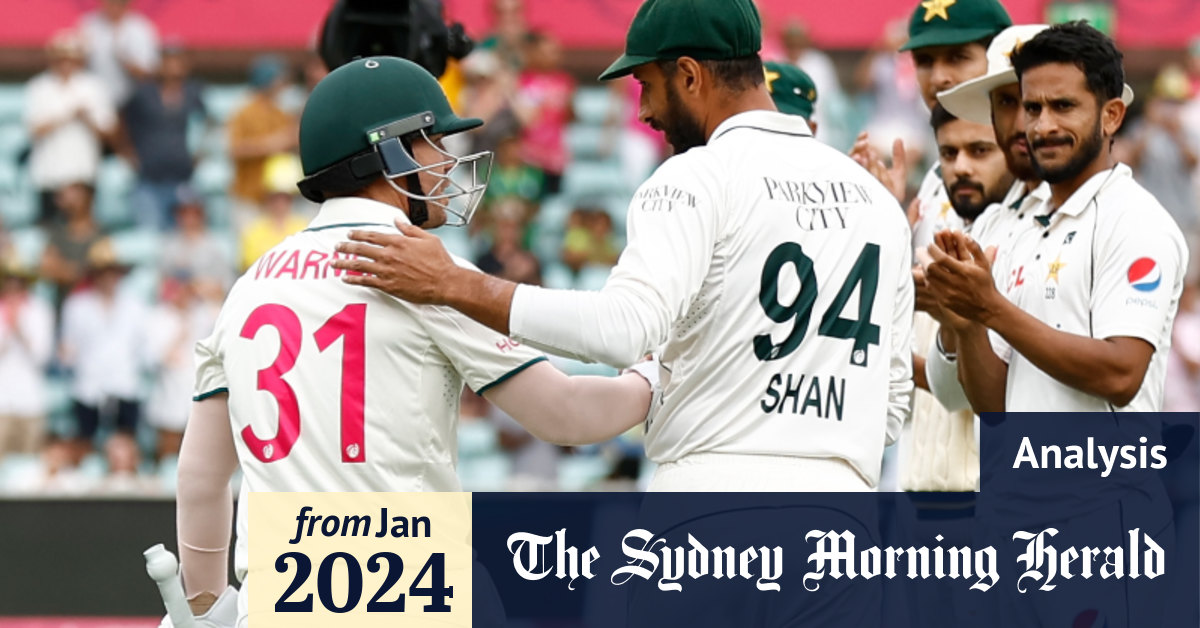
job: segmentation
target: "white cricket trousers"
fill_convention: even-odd
[[[656,469],[647,490],[653,492],[871,492],[876,490],[844,459],[719,453],[695,453],[671,462],[661,463]]]

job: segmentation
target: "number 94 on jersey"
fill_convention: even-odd
[[[394,626],[401,620],[405,626],[469,626],[472,611],[471,598],[470,497],[464,493],[344,493],[251,493],[249,497],[248,574],[244,584],[249,594],[249,620],[255,628],[277,626],[299,627]]]

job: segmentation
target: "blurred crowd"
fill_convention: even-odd
[[[18,116],[0,119],[0,382],[0,492],[170,494],[174,466],[191,401],[193,344],[210,332],[225,294],[241,271],[285,237],[303,229],[317,208],[298,196],[297,121],[307,93],[327,71],[315,53],[296,65],[274,55],[251,59],[241,85],[206,85],[191,74],[192,51],[165,36],[127,0],[106,0],[48,41],[45,69],[23,85],[0,86],[20,103]],[[489,272],[512,280],[561,288],[597,289],[623,249],[625,205],[636,186],[668,155],[661,135],[637,120],[638,85],[629,78],[603,86],[564,70],[563,51],[552,33],[529,28],[520,0],[493,0],[493,29],[469,56],[452,64],[441,81],[459,115],[483,118],[486,126],[458,138],[452,152],[494,151],[491,181],[482,209],[468,228],[436,230],[451,250]],[[856,64],[835,64],[798,20],[768,32],[764,57],[800,66],[816,84],[818,139],[847,150],[861,130],[880,140],[904,139],[914,186],[936,157],[925,104],[917,87],[911,55],[896,52],[906,37],[905,22],[896,22]],[[645,472],[637,436],[574,452],[537,441],[480,396],[464,391],[460,443],[464,488],[582,489],[603,482],[632,487]],[[1120,156],[1172,214],[1191,240],[1193,261],[1200,228],[1200,42],[1159,72],[1118,141]],[[1166,410],[1200,410],[1200,322],[1193,271],[1177,317]],[[569,373],[613,373],[607,367],[560,362]]]

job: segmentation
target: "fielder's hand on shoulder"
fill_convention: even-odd
[[[219,597],[207,592],[199,594],[187,601],[193,612],[195,625],[199,628],[236,628],[238,617],[237,601],[238,590],[229,585]],[[164,617],[160,624],[159,628],[175,628],[169,617]]]
[[[333,267],[361,274],[345,275],[342,280],[347,283],[375,288],[411,303],[443,305],[444,301],[444,290],[446,279],[453,271],[459,270],[438,237],[419,228],[397,221],[398,233],[364,230],[352,230],[348,236],[351,241],[338,244],[337,251],[354,257],[333,259]]]

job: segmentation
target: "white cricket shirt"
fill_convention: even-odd
[[[1049,184],[1042,182],[1032,190],[1027,192],[1024,181],[1016,180],[1001,203],[992,205],[970,226],[969,233],[986,252],[988,247],[996,246],[996,257],[993,263],[993,269],[1006,264],[1012,253],[1012,248],[1020,232],[1037,225],[1031,219],[1039,207],[1050,199],[1051,193]]]
[[[1011,348],[993,331],[993,342],[1002,358],[1009,362],[1006,391],[1006,411],[1161,411],[1173,319],[1178,305],[1188,253],[1183,236],[1175,222],[1153,196],[1133,180],[1131,170],[1121,163],[1092,177],[1048,218],[1050,200],[1044,200],[1027,219],[1035,219],[1036,224],[1017,233],[1008,259],[995,270],[999,288],[1014,304],[1057,330],[1095,338],[1138,337],[1156,347],[1140,391],[1129,405],[1116,409],[1102,399],[1071,388],[1051,378]]]
[[[264,255],[237,281],[223,307],[212,335],[197,345],[197,399],[228,390],[230,417],[239,459],[249,491],[460,491],[456,472],[458,401],[464,381],[475,391],[482,391],[543,357],[449,308],[407,304],[379,291],[344,284],[330,262],[338,255],[334,249],[351,228],[394,231],[393,219],[405,216],[399,209],[361,198],[341,198],[326,201],[306,231],[293,235]]]
[[[704,452],[844,459],[872,486],[877,482],[885,439],[896,435],[911,406],[911,327],[913,303],[910,232],[903,212],[887,189],[845,155],[813,139],[803,118],[755,110],[733,116],[718,126],[707,144],[667,160],[637,191],[629,206],[627,246],[604,288],[597,292],[553,291],[521,285],[514,297],[510,321],[513,336],[552,352],[628,366],[653,351],[663,363],[663,403],[646,432],[646,455],[660,464]]]
[[[994,282],[999,286],[1005,285],[1001,278],[1001,268],[1006,268],[1012,253],[1012,246],[1021,230],[1034,228],[1037,224],[1031,219],[1037,207],[1050,198],[1051,192],[1048,183],[1042,182],[1032,190],[1027,191],[1023,181],[1016,180],[1001,203],[989,206],[966,230],[976,240],[985,252],[991,247],[996,247],[995,258],[992,264]],[[927,353],[926,375],[932,394],[948,408],[968,408],[969,404],[957,375],[957,363],[935,348]]]
[[[923,250],[934,241],[934,235],[943,230],[964,230],[964,221],[953,208],[941,174],[941,166],[934,166],[927,173],[920,186],[916,197],[918,205],[918,217],[913,226],[913,234],[912,243],[914,251]]]

